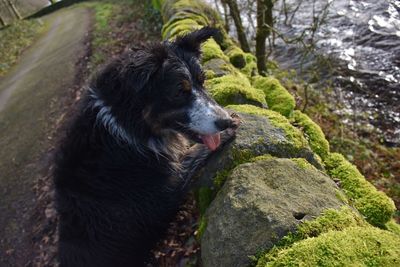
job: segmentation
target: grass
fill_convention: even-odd
[[[16,64],[20,56],[25,49],[32,44],[32,43],[39,35],[45,28],[44,23],[39,19],[32,19],[28,20],[22,20],[18,21],[6,28],[0,30],[0,77],[5,75],[10,69],[14,64]]]
[[[94,12],[94,22],[92,34],[92,53],[88,63],[89,73],[94,72],[98,66],[104,64],[111,58],[130,48],[139,39],[147,39],[151,41],[159,40],[159,34],[154,37],[153,32],[161,33],[161,19],[158,12],[151,7],[151,2],[135,0],[123,0],[119,1],[113,0],[99,0],[95,1],[86,1],[77,5],[93,8]],[[155,26],[156,24],[156,29],[150,29]],[[141,36],[137,35],[139,31]],[[138,14],[141,14],[138,19]]]

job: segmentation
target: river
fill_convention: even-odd
[[[282,68],[302,69],[304,74],[303,78],[307,79],[307,70],[312,68],[318,70],[323,80],[331,81],[337,96],[342,104],[336,112],[345,115],[344,123],[356,123],[364,128],[372,127],[380,134],[387,145],[394,146],[400,146],[400,0],[296,0],[286,0],[286,6],[289,11],[286,23],[283,8],[283,2],[279,1],[274,5],[277,31],[288,39],[295,37],[306,31],[305,43],[310,42],[311,34],[309,28],[315,16],[322,16],[323,10],[327,10],[324,21],[313,35],[313,42],[315,46],[315,55],[310,55],[304,58],[304,49],[302,45],[285,43],[277,38],[271,58],[277,61]],[[247,7],[249,0],[237,0],[242,10],[241,14],[250,40],[253,39],[255,17]],[[320,56],[329,60],[329,64],[321,65]],[[294,17],[290,16],[297,7]],[[215,5],[215,1],[208,0],[208,2]],[[314,87],[322,88],[319,84]]]

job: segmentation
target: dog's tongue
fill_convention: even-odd
[[[220,133],[218,132],[219,133],[208,135],[201,135],[201,138],[203,142],[209,149],[213,151],[217,149],[220,144]]]

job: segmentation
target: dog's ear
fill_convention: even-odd
[[[129,82],[129,87],[133,87],[133,89],[137,92],[141,91],[148,83],[153,75],[161,68],[163,63],[168,57],[168,52],[166,47],[162,44],[158,44],[152,46],[148,49],[136,51],[132,59],[132,62],[129,67],[130,71],[127,74],[127,82]]]
[[[183,49],[194,53],[198,56],[200,56],[200,45],[208,39],[215,36],[219,33],[218,29],[206,26],[199,30],[197,30],[186,35],[178,37],[177,38],[174,42],[175,45]]]

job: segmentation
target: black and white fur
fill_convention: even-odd
[[[59,216],[59,259],[61,267],[68,266],[144,266],[150,251],[163,234],[176,213],[193,174],[211,152],[203,144],[197,144],[188,150],[188,140],[200,142],[199,136],[212,134],[238,126],[236,121],[208,96],[203,86],[204,77],[199,64],[200,44],[216,33],[214,29],[206,27],[176,40],[128,52],[110,63],[93,79],[81,104],[81,108],[60,148],[56,159],[55,180],[57,209]],[[230,135],[225,135],[222,139],[229,139]]]

